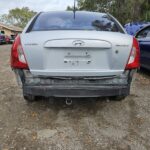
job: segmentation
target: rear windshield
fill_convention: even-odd
[[[31,31],[38,31],[57,30],[89,30],[104,31],[119,32],[123,33],[123,31],[119,25],[109,16],[107,14],[101,13],[83,12],[76,12],[75,14],[72,12],[50,12],[46,13],[42,13],[38,16],[33,25]]]

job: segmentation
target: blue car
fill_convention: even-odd
[[[135,37],[138,39],[140,45],[141,55],[141,67],[146,69],[150,70],[150,25],[149,25],[145,27],[138,32]]]
[[[150,22],[131,22],[133,23],[129,23],[124,26],[124,27],[128,34],[135,36],[136,33],[140,30],[146,26],[150,24]]]

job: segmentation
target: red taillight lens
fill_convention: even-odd
[[[18,35],[15,39],[15,40],[12,46],[11,53],[11,67],[13,68],[24,69],[28,69],[28,67],[25,57],[21,43],[20,36]]]
[[[130,55],[128,61],[127,66],[126,64],[126,69],[135,69],[140,67],[140,50],[138,41],[134,38],[133,39],[133,44]]]

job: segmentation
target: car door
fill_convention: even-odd
[[[143,67],[149,69],[150,69],[150,26],[148,27],[147,27],[139,32],[136,37],[137,37],[138,40],[140,45],[141,53],[141,67]]]

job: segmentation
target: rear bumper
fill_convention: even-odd
[[[51,97],[99,97],[120,96],[126,96],[130,94],[130,85],[132,80],[133,74],[135,72],[134,70],[130,71],[126,71],[122,74],[118,76],[108,77],[85,77],[79,78],[71,77],[73,78],[59,77],[48,77],[34,76],[29,72],[31,71],[23,70],[15,70],[16,75],[18,80],[21,84],[23,89],[23,93],[25,96],[28,95],[38,96]]]
[[[18,80],[21,84],[23,89],[23,94],[26,95],[40,96],[49,97],[99,97],[120,96],[126,96],[130,94],[130,85],[132,80],[133,74],[135,72],[134,70],[130,71],[126,71],[122,74],[118,76],[106,77],[84,77],[78,78],[74,77],[70,78],[64,77],[48,77],[34,76],[29,72],[31,71],[23,70],[15,70],[16,75]]]
[[[45,96],[43,97],[98,97],[121,96],[125,96],[129,95],[130,91],[130,87],[128,86],[104,86],[86,87],[75,87],[71,86],[65,87],[45,86],[23,86],[23,91],[24,95]]]

